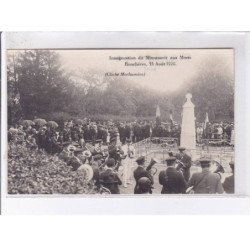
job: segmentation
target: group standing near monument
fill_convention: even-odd
[[[135,122],[132,128],[130,123],[120,123],[119,127],[109,121],[109,130],[106,124],[84,123],[84,120],[78,120],[76,123],[68,122],[64,124],[63,130],[58,132],[59,126],[56,122],[47,122],[42,119],[37,119],[33,122],[25,121],[18,128],[9,128],[9,141],[14,144],[25,145],[28,149],[57,156],[65,162],[74,172],[83,173],[80,171],[89,171],[91,176],[91,183],[95,186],[96,192],[103,191],[106,193],[114,194],[127,193],[126,189],[130,190],[129,186],[134,185],[133,194],[154,194],[156,182],[161,186],[161,194],[183,194],[192,193],[197,194],[201,193],[206,194],[220,194],[224,192],[230,193],[234,192],[234,174],[226,178],[224,183],[221,182],[221,172],[212,173],[209,168],[212,159],[203,158],[199,159],[201,169],[200,173],[191,173],[191,169],[193,162],[196,157],[196,144],[201,142],[202,138],[207,140],[205,135],[210,135],[208,133],[197,136],[198,127],[196,128],[194,106],[191,100],[192,94],[187,94],[185,103],[183,107],[182,120],[178,150],[179,152],[175,153],[169,150],[168,155],[163,163],[166,169],[161,171],[156,176],[158,160],[152,159],[150,163],[146,166],[146,155],[137,155],[135,146],[137,141],[143,141],[144,138],[156,138],[157,131],[162,126],[160,116],[160,107],[157,105],[156,118],[156,124],[152,128],[152,122],[139,123]],[[224,139],[218,136],[223,128],[219,128],[215,138]],[[177,126],[172,122],[173,129]],[[33,192],[31,187],[27,192]],[[19,192],[18,189],[10,192]],[[151,171],[156,168],[156,173]],[[234,163],[231,162],[231,170]],[[207,114],[205,119],[208,120]],[[49,192],[53,192],[53,188]]]

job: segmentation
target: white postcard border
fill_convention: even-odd
[[[121,32],[11,32],[2,34],[2,78],[1,147],[1,177],[2,213],[7,214],[232,214],[237,213],[239,214],[250,213],[250,171],[248,167],[249,159],[250,145],[247,140],[249,124],[249,116],[247,113],[247,104],[250,104],[249,88],[247,84],[246,78],[249,78],[249,73],[246,69],[249,64],[249,47],[246,33],[242,32]],[[155,196],[145,197],[123,196],[113,197],[109,198],[97,196],[93,197],[82,197],[70,195],[54,196],[18,196],[12,197],[7,195],[7,95],[5,53],[7,49],[26,49],[32,49],[65,49],[69,48],[73,49],[130,48],[223,48],[233,48],[235,52],[235,120],[236,134],[235,157],[236,167],[235,171],[236,195],[219,197],[211,196]]]

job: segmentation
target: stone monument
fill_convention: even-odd
[[[186,93],[186,99],[187,99],[184,105],[183,106],[182,121],[181,136],[181,140],[180,144],[181,146],[186,148],[191,154],[195,154],[196,146],[196,139],[195,120],[194,109],[195,105],[193,104],[191,100],[192,96],[189,92],[187,95]]]

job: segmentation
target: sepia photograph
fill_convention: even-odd
[[[235,77],[234,68],[234,48],[176,49],[155,49],[45,49],[7,50],[8,134],[8,153],[7,190],[9,196],[28,195],[78,195],[82,196],[139,195],[149,196],[156,195],[226,195],[235,193],[234,175],[235,167],[234,147],[235,143],[234,112]]]

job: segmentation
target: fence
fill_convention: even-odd
[[[151,158],[156,158],[162,162],[164,164],[164,160],[168,157],[169,153],[169,151],[176,152],[178,151],[179,140],[177,139],[179,138],[162,137],[152,137],[145,139],[134,144],[136,156],[144,155],[146,157],[146,161],[150,161]]]
[[[202,139],[198,142],[196,143],[197,149],[203,150],[206,151],[214,151],[216,150],[228,152],[234,151],[234,144],[231,144],[230,140],[224,139]]]
[[[165,160],[169,155],[169,152],[178,153],[179,138],[161,137],[151,137],[138,142],[134,144],[136,156],[144,155],[146,157],[146,161],[150,161],[151,158],[156,158],[161,161],[163,165]],[[205,156],[206,156],[217,161],[225,166],[228,165],[228,162],[234,159],[234,145],[231,145],[228,140],[214,139],[201,139],[197,145],[196,150],[196,154],[195,158],[199,158]]]

